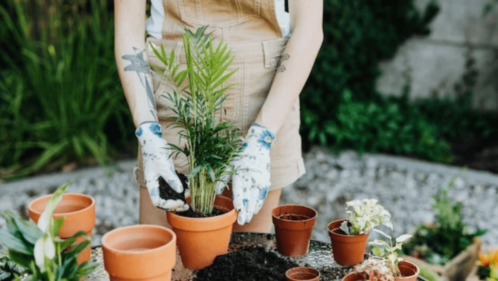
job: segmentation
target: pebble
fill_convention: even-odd
[[[318,211],[318,215],[312,238],[324,242],[329,242],[326,226],[331,220],[345,218],[345,203],[350,200],[365,198],[376,198],[391,213],[395,228],[393,236],[412,232],[417,224],[432,221],[434,214],[431,208],[432,202],[431,196],[444,186],[457,174],[441,174],[439,170],[419,169],[404,166],[394,161],[385,162],[373,155],[361,156],[354,152],[348,151],[336,155],[321,147],[314,147],[304,155],[307,173],[296,182],[283,190],[281,204],[301,204],[309,206]],[[67,191],[83,193],[94,197],[96,201],[97,214],[93,245],[99,245],[103,234],[114,228],[138,223],[138,188],[133,178],[131,170],[122,169],[115,171],[110,178],[103,173],[97,173],[74,181]],[[498,198],[496,183],[475,182],[471,179],[466,179],[463,171],[462,176],[456,180],[454,186],[449,192],[450,197],[463,203],[464,220],[473,228],[482,227],[490,231],[482,238],[485,246],[498,247],[498,211],[496,205]],[[0,211],[9,210],[26,215],[29,202],[38,197],[53,191],[54,186],[40,186],[35,189],[26,191],[5,188],[0,184]],[[0,229],[5,228],[5,219],[0,215]],[[379,228],[386,233],[390,231],[384,228]]]

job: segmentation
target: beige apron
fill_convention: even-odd
[[[223,106],[226,111],[223,119],[233,122],[240,127],[244,135],[256,118],[267,96],[274,78],[276,68],[288,39],[281,37],[281,31],[277,19],[274,0],[162,0],[165,9],[162,35],[162,39],[148,38],[147,45],[151,42],[158,46],[163,45],[167,52],[175,50],[176,60],[184,68],[186,64],[182,41],[183,27],[187,27],[195,31],[198,27],[209,26],[207,32],[212,32],[214,38],[225,41],[235,56],[234,62],[228,70],[239,69],[224,85],[237,84],[227,91],[227,98]],[[301,138],[299,132],[300,120],[299,101],[297,100],[283,125],[277,133],[276,138],[271,150],[271,189],[282,188],[292,183],[305,173],[301,152]],[[165,117],[172,116],[172,104],[165,98],[170,89],[167,85],[154,78],[154,93],[157,104],[158,116],[163,129],[163,137],[170,143],[182,146],[178,138],[178,130],[169,126],[170,122],[164,121]],[[173,159],[177,170],[188,175],[188,165],[186,157],[182,156]],[[137,167],[135,171],[137,181],[141,186],[145,186],[143,175],[141,154],[139,150]],[[161,65],[157,57],[147,48],[150,65]]]

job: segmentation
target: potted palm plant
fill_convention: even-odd
[[[377,199],[352,200],[346,203],[346,212],[349,217],[347,220],[337,220],[332,222],[327,226],[332,246],[333,256],[336,262],[341,265],[354,265],[360,263],[363,259],[369,233],[376,227],[382,224],[393,230],[390,213],[377,203]]]
[[[64,217],[54,219],[53,214],[58,204],[61,200],[64,191],[68,185],[68,183],[58,189],[47,201],[44,210],[36,225],[33,221],[25,220],[10,211],[4,211],[3,214],[7,222],[7,230],[0,230],[0,240],[8,251],[7,256],[11,262],[16,264],[22,269],[17,269],[14,273],[14,275],[22,271],[23,280],[30,280],[53,281],[60,280],[77,281],[91,273],[99,265],[92,261],[85,261],[78,264],[78,258],[83,251],[90,245],[90,238],[85,232],[81,231],[76,233],[67,239],[62,240],[57,236],[64,222]],[[83,237],[83,241],[79,240]]]
[[[186,28],[183,38],[183,42],[186,64],[181,66],[175,60],[174,50],[167,54],[162,44],[160,48],[151,44],[152,49],[157,57],[165,66],[159,66],[166,82],[174,90],[167,94],[167,98],[173,105],[174,116],[168,119],[172,127],[180,130],[179,137],[186,146],[182,147],[172,145],[173,155],[184,154],[188,159],[189,166],[188,185],[191,197],[186,199],[191,209],[183,213],[167,212],[167,219],[177,236],[177,241],[184,266],[191,269],[200,269],[212,264],[216,256],[227,252],[232,226],[236,219],[236,214],[231,199],[216,195],[218,184],[224,182],[228,175],[236,173],[230,163],[242,150],[240,131],[235,125],[223,119],[223,103],[226,98],[225,92],[231,86],[222,86],[236,71],[226,73],[234,58],[226,43],[221,42],[215,43],[210,35],[205,33],[207,27],[201,27],[194,33]]]

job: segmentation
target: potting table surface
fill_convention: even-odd
[[[277,251],[276,246],[275,237],[273,234],[251,233],[242,233],[233,233],[230,241],[229,252],[233,252],[242,249],[256,247],[262,247],[277,254],[279,256],[291,260],[301,266],[312,267],[320,271],[322,276],[320,280],[341,280],[345,275],[351,271],[351,267],[342,267],[335,262],[332,256],[331,245],[322,242],[311,240],[309,250],[307,255],[300,257],[284,257]],[[101,247],[94,247],[92,251],[92,259],[101,265],[85,280],[92,281],[104,281],[110,279],[104,268],[103,256]],[[191,281],[195,276],[195,272],[184,268],[181,262],[181,259],[177,251],[177,262],[172,274],[172,281]],[[419,277],[419,281],[427,281]]]

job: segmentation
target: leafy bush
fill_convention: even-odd
[[[348,89],[356,102],[371,102],[375,104],[381,99],[379,94],[375,92],[375,82],[381,73],[378,65],[379,61],[392,58],[400,45],[413,35],[425,35],[429,33],[428,25],[440,10],[433,0],[426,7],[424,13],[420,13],[416,8],[413,0],[376,0],[368,1],[354,0],[348,1],[332,0],[326,2],[324,14],[324,42],[306,86],[302,94],[302,117],[303,121],[302,132],[305,139],[310,142],[318,141],[323,145],[339,145],[336,136],[325,132],[330,131],[330,124],[338,122],[336,116],[340,113],[344,100],[344,90]],[[363,132],[366,143],[379,136],[367,136],[368,132]],[[373,147],[367,144],[365,150]],[[360,110],[354,114],[363,114]]]
[[[449,198],[448,193],[449,189],[453,186],[456,177],[450,181],[448,185],[440,190],[433,198],[434,202],[432,206],[435,212],[436,223],[428,225],[419,225],[412,239],[407,243],[403,249],[405,254],[421,258],[432,264],[444,265],[472,244],[475,238],[484,235],[487,230],[479,229],[474,232],[470,231],[468,226],[463,220],[461,202],[456,202]]]
[[[322,133],[334,140],[336,149],[351,148],[361,152],[365,151],[374,152],[380,151],[401,154],[411,154],[438,161],[447,162],[451,160],[451,153],[449,144],[439,136],[439,128],[434,124],[428,121],[418,108],[412,106],[407,102],[394,98],[379,98],[377,102],[360,102],[353,100],[353,94],[349,91],[344,91],[336,113],[335,120],[328,120]]]
[[[0,35],[9,39],[10,46],[4,51],[14,56],[3,56],[0,62],[3,68],[0,73],[0,127],[2,131],[0,135],[0,177],[5,178],[21,176],[37,171],[60,167],[66,163],[91,161],[96,158],[100,164],[106,162],[111,154],[111,143],[117,145],[120,139],[133,140],[133,136],[126,137],[125,123],[130,124],[128,111],[118,78],[114,59],[113,36],[113,19],[109,16],[108,1],[78,1],[70,3],[45,5],[38,1],[31,2],[35,5],[23,5],[21,0],[8,0],[5,6],[0,7],[0,24],[7,32]],[[34,14],[37,20],[31,20]]]

